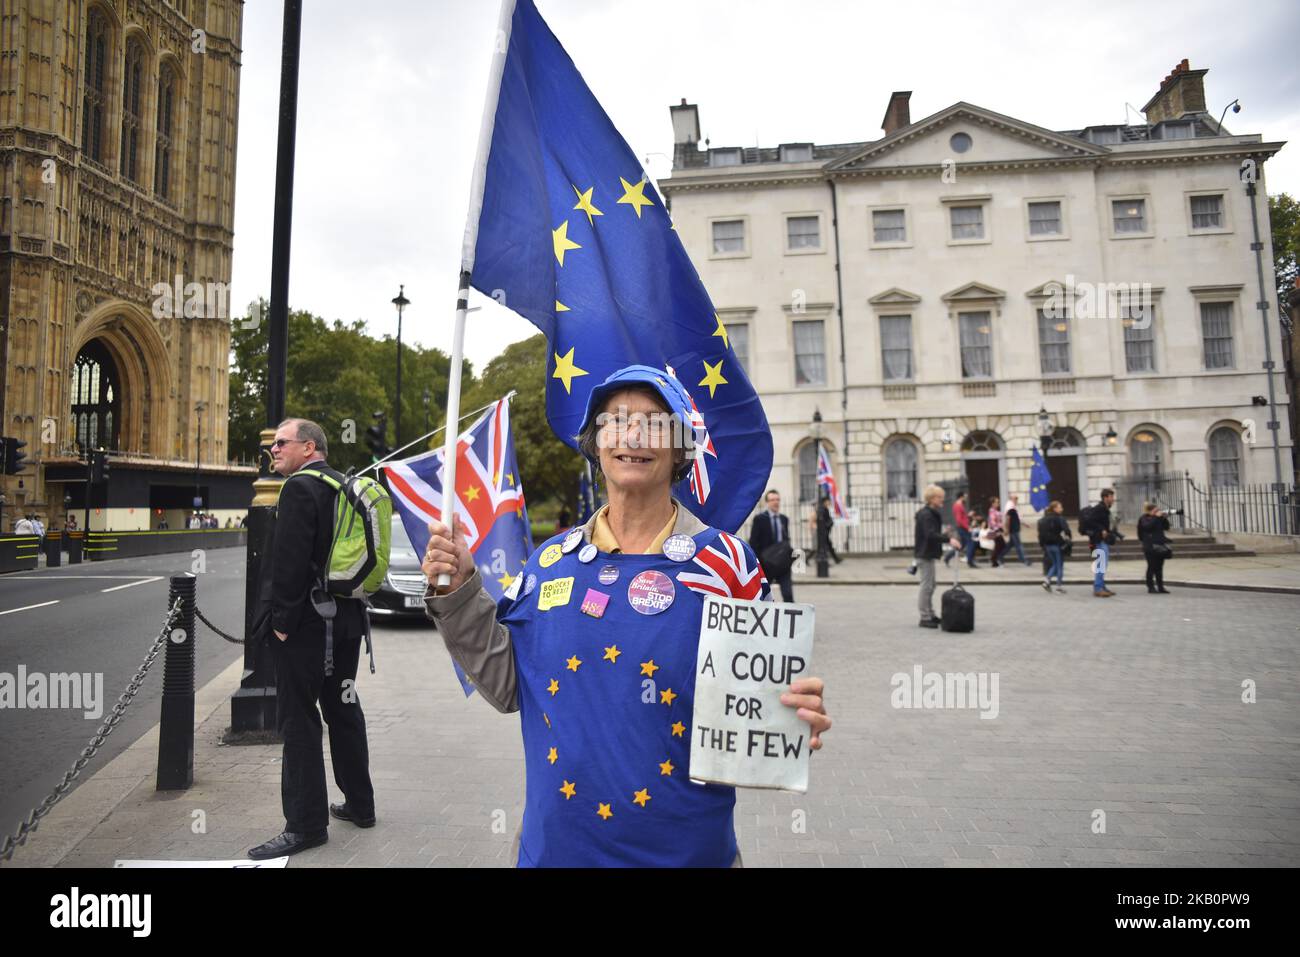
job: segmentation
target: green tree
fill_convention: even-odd
[[[1269,197],[1269,210],[1274,258],[1275,279],[1281,307],[1281,315],[1285,323],[1287,317],[1286,306],[1288,295],[1295,286],[1297,277],[1300,273],[1300,202],[1288,194],[1282,193]]]
[[[573,503],[577,498],[578,478],[584,460],[554,434],[546,418],[545,405],[547,346],[545,337],[540,333],[530,338],[510,345],[498,356],[488,362],[478,382],[462,389],[462,409],[467,412],[501,398],[512,389],[517,391],[510,408],[514,444],[528,507],[533,517],[554,517],[561,502]]]

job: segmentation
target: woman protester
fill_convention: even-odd
[[[988,515],[988,527],[993,543],[993,551],[991,559],[991,567],[998,567],[1001,563],[1001,556],[1006,547],[1006,542],[1003,525],[1003,515],[1000,509],[1000,497],[994,496],[989,500]]]
[[[577,440],[580,450],[606,478],[608,501],[586,524],[549,540],[533,553],[498,605],[486,593],[462,531],[432,521],[423,570],[430,584],[425,603],[451,655],[493,708],[521,714],[527,795],[516,847],[516,864],[523,866],[739,866],[733,821],[735,788],[691,783],[689,766],[697,652],[704,594],[719,594],[719,582],[734,598],[770,600],[770,588],[753,553],[741,539],[705,525],[671,495],[672,484],[689,474],[694,445],[690,399],[679,381],[661,370],[635,364],[616,372],[592,390]],[[824,711],[822,679],[811,677],[794,680],[780,700],[810,726],[809,747],[817,751],[831,722]],[[433,585],[444,572],[451,577],[450,589],[440,593]],[[653,428],[668,419],[675,428]]]
[[[1165,534],[1170,528],[1170,523],[1165,513],[1154,503],[1149,501],[1144,504],[1142,517],[1138,520],[1137,529],[1147,564],[1145,577],[1148,592],[1155,594],[1167,594],[1171,593],[1164,587],[1163,572],[1164,562],[1172,556],[1172,549]]]

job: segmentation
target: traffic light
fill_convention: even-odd
[[[103,450],[95,450],[90,452],[91,458],[91,484],[106,484],[110,477],[110,464],[108,453]]]
[[[20,450],[28,444],[14,437],[0,437],[0,441],[3,445],[3,473],[7,475],[16,474],[27,467],[25,463],[26,456]]]
[[[366,430],[365,441],[372,454],[372,461],[377,462],[387,457],[390,451],[386,441],[386,413],[376,412],[371,416],[377,421]]]

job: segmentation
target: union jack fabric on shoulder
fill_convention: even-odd
[[[818,452],[817,484],[830,497],[830,508],[832,515],[836,518],[847,518],[847,512],[837,490],[837,484],[832,472],[828,455],[825,448],[821,447]]]
[[[747,600],[771,600],[771,588],[757,559],[746,545],[735,537],[722,531],[713,544],[696,553],[693,559],[693,566],[677,575],[677,581],[692,590],[700,593]]]

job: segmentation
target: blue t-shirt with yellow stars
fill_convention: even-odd
[[[770,599],[770,588],[751,549],[735,537],[710,527],[693,536],[673,535],[658,554],[603,553],[582,539],[580,530],[547,541],[530,556],[513,598],[501,599],[497,619],[509,628],[513,645],[526,767],[526,798],[518,866],[730,866],[738,853],[733,829],[734,787],[694,784],[688,778],[697,650],[704,593],[751,599]]]

